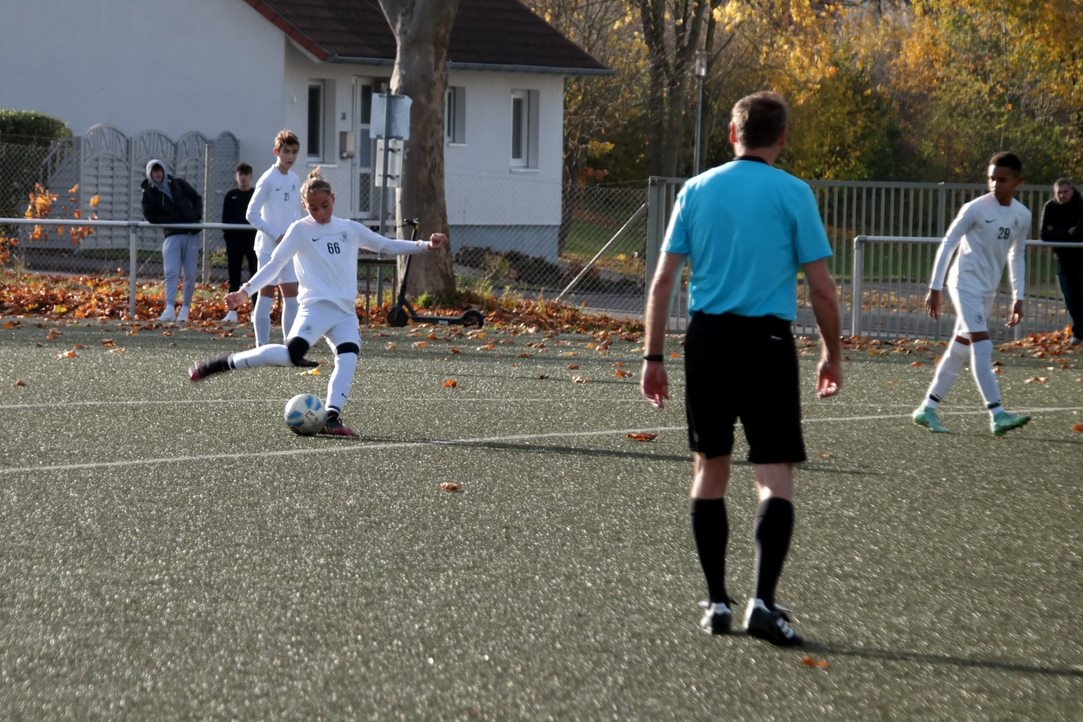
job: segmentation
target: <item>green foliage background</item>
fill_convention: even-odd
[[[616,72],[613,77],[570,80],[567,86],[568,174],[584,181],[632,181],[648,175],[691,174],[698,98],[690,60],[696,49],[706,51],[710,64],[703,82],[704,168],[732,158],[728,137],[729,109],[737,97],[767,87],[784,92],[793,109],[790,144],[781,161],[789,170],[811,179],[974,182],[982,179],[987,159],[997,150],[1010,149],[1023,156],[1027,182],[1045,184],[1064,174],[1083,181],[1083,13],[1077,0],[1022,0],[1009,4],[983,0],[557,0],[526,0],[526,4]],[[683,138],[673,159],[658,158],[657,148],[673,137]],[[649,121],[650,108],[666,107],[664,124]],[[661,16],[667,26],[664,34],[645,31]],[[653,66],[665,69],[662,77],[649,71]]]
[[[38,112],[0,109],[0,217],[17,217],[22,215],[27,203],[26,191],[41,180],[41,163],[48,151],[50,143],[55,139],[71,137],[71,131],[65,123],[53,117]]]

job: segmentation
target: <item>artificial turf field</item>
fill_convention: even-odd
[[[704,589],[688,530],[687,493],[691,466],[685,445],[680,363],[670,363],[674,402],[659,413],[638,396],[639,343],[577,335],[368,328],[347,421],[362,432],[361,440],[295,437],[280,420],[284,399],[305,390],[323,395],[331,356],[322,345],[311,355],[324,363],[319,376],[265,368],[189,382],[184,370],[198,357],[246,348],[251,339],[221,337],[202,329],[57,324],[3,318],[0,330],[0,405],[8,428],[0,455],[0,719],[280,719],[535,720],[1078,719],[1083,717],[1083,635],[1080,622],[1083,441],[1083,351],[1053,362],[999,355],[1006,406],[1035,415],[1029,427],[993,438],[971,377],[962,375],[942,415],[954,434],[936,436],[911,425],[909,414],[931,378],[933,357],[849,352],[846,385],[837,399],[813,399],[814,354],[802,359],[808,462],[798,470],[797,530],[779,592],[810,644],[785,651],[741,635],[710,637],[696,628]],[[751,589],[753,489],[751,466],[738,462],[730,498],[730,591],[743,605]],[[639,431],[658,434],[651,442],[628,438]]]

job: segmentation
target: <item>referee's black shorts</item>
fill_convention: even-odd
[[[789,321],[774,316],[748,317],[731,314],[714,315],[695,312],[690,322],[685,341],[686,409],[690,449],[711,458],[727,455],[733,451],[735,422],[740,419],[749,448],[748,461],[755,464],[803,462],[807,458],[802,434],[797,353]]]

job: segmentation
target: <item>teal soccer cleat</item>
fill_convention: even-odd
[[[940,420],[936,409],[923,406],[913,412],[912,417],[913,422],[917,425],[926,428],[935,433],[950,433],[950,431]]]

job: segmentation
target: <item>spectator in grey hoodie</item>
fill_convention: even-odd
[[[165,284],[165,307],[158,320],[169,322],[187,322],[194,293],[200,252],[199,230],[170,228],[166,227],[162,249]],[[201,197],[188,182],[169,174],[167,165],[162,160],[152,159],[146,165],[146,178],[142,183],[142,209],[147,222],[158,224],[184,224],[201,222],[203,209]],[[175,306],[178,283],[183,276],[183,294],[182,305],[178,313]]]

